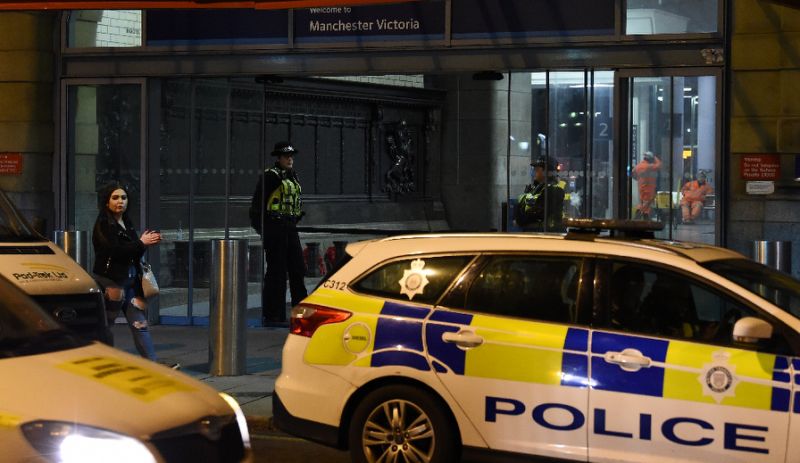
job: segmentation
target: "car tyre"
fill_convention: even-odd
[[[456,427],[437,400],[430,394],[418,388],[406,385],[393,385],[380,388],[367,394],[360,402],[354,412],[350,425],[348,440],[353,463],[374,463],[380,461],[439,463],[451,463],[459,460],[460,445]]]

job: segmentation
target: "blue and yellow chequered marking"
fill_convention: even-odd
[[[453,374],[474,377],[497,379],[530,383],[584,387],[588,386],[588,330],[576,329],[561,325],[530,321],[514,320],[477,314],[473,315],[463,313],[437,310],[430,318],[426,330],[426,340],[428,352],[437,371],[443,374],[445,366]],[[442,335],[447,332],[456,332],[467,326],[471,326],[477,335],[483,337],[483,344],[478,348],[464,350],[442,340]]]
[[[728,349],[718,346],[709,346],[696,343],[662,340],[614,333],[594,332],[592,336],[592,382],[594,389],[722,405],[785,412],[789,411],[790,388],[789,379],[789,363],[786,357],[737,349]],[[713,396],[704,385],[703,373],[710,365],[717,365],[719,361],[714,359],[722,353],[726,358],[723,364],[731,370],[736,380],[732,394]],[[608,352],[619,352],[625,349],[636,349],[653,362],[652,366],[635,371],[626,371],[614,364],[608,363],[602,356]]]
[[[647,338],[614,333],[594,332],[592,336],[592,382],[594,389],[658,397],[662,396],[664,380],[664,367],[652,366],[634,372],[624,371],[618,365],[607,362],[603,357],[607,352],[620,352],[626,348],[635,349],[639,351],[654,362],[663,363],[666,359],[669,342],[664,340]]]
[[[422,322],[431,311],[423,307],[405,305],[367,296],[362,296],[332,289],[320,288],[303,302],[349,311],[353,314],[346,322],[320,326],[310,341],[304,353],[305,363],[316,365],[375,367],[395,365],[404,366],[422,370],[430,370],[430,366],[424,355],[422,339]],[[355,324],[364,324],[371,334],[368,344],[362,353],[354,353],[347,350],[343,341],[346,330]]]
[[[800,359],[793,359],[792,361],[794,376],[794,383],[796,391],[794,395],[794,401],[793,412],[796,414],[800,414],[800,387],[796,387],[800,385]]]
[[[349,311],[354,314],[344,323],[329,324],[319,327],[310,341],[304,353],[304,361],[309,364],[318,365],[349,365],[354,363],[358,366],[369,366],[370,355],[360,355],[352,353],[345,349],[343,342],[345,330],[354,323],[364,323],[372,334],[364,353],[369,354],[373,351],[374,347],[376,327],[379,315],[384,305],[384,301],[376,298],[366,297],[331,289],[319,288],[306,298],[303,302]]]
[[[405,366],[424,371],[430,370],[430,366],[424,354],[423,337],[422,333],[423,321],[430,313],[430,309],[422,307],[401,304],[386,301],[381,311],[381,316],[376,324],[374,350],[371,360],[371,367],[392,366]]]
[[[551,385],[584,388],[590,385],[599,390],[755,409],[800,413],[800,390],[796,394],[791,408],[791,383],[800,384],[800,359],[789,359],[785,357],[717,346],[596,331],[589,336],[589,330],[555,324],[441,310],[432,311],[428,308],[392,302],[330,289],[321,288],[314,292],[305,302],[351,311],[354,315],[345,323],[324,325],[318,329],[307,347],[304,358],[307,363],[322,365],[349,365],[365,367],[402,366],[428,371],[432,368],[438,373]],[[714,362],[714,356],[722,352],[727,355],[727,363],[737,380],[733,394],[715,398],[706,392],[701,377],[706,367]],[[654,363],[633,373],[603,359],[606,352],[619,352],[625,349],[637,349]],[[355,323],[363,323],[373,335],[363,353],[353,354],[343,347],[344,331]],[[480,348],[465,350],[442,340],[442,334],[457,331],[470,326],[485,340]],[[427,318],[426,324],[423,344],[423,324]],[[589,380],[589,362],[593,376]],[[430,361],[424,357],[426,348]]]
[[[772,387],[777,367],[784,364],[776,355],[736,349],[725,349],[718,346],[711,346],[671,340],[667,357],[667,368],[664,383],[664,397],[698,402],[713,403],[763,410],[788,411],[789,388]],[[726,362],[739,382],[735,386],[734,395],[721,397],[719,403],[711,396],[704,393],[703,380],[700,376],[705,367],[714,361],[714,355],[723,351],[728,357]]]

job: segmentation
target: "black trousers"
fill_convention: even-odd
[[[264,226],[263,242],[267,268],[265,273],[262,291],[262,316],[268,321],[286,321],[286,282],[288,274],[292,306],[296,305],[308,295],[304,283],[305,267],[301,245],[294,221],[277,219],[266,219]]]

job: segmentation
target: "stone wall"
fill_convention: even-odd
[[[730,60],[732,71],[731,99],[729,205],[727,240],[729,247],[751,257],[752,240],[787,240],[793,242],[793,275],[800,278],[800,182],[794,180],[794,164],[800,152],[800,9],[782,6],[766,0],[737,0],[733,2],[733,36]],[[740,164],[742,154],[780,154],[782,175],[773,194],[765,196],[747,195],[745,182],[741,178]]]
[[[530,139],[532,103],[530,73],[511,74],[511,120],[509,133],[509,74],[504,74],[502,80],[474,80],[471,74],[445,76],[434,79],[436,87],[449,90],[445,106],[442,155],[442,196],[449,224],[455,230],[480,230],[501,229],[502,203],[520,194],[529,180],[530,144],[521,144],[513,141]],[[511,146],[509,171],[508,152],[509,141]]]
[[[6,192],[29,220],[46,224],[46,234],[51,232],[54,222],[53,163],[54,141],[54,68],[54,34],[57,16],[49,13],[31,14],[27,13],[8,12],[0,14],[0,152],[22,153],[22,171],[20,175],[0,174],[0,189]]]

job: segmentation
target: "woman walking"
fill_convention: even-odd
[[[92,240],[95,256],[93,271],[98,278],[98,283],[104,288],[107,312],[110,325],[121,309],[124,313],[133,336],[135,347],[141,356],[156,361],[156,355],[146,316],[147,303],[144,296],[141,282],[142,276],[140,261],[146,249],[161,242],[161,232],[146,230],[138,237],[128,213],[129,196],[125,188],[119,182],[114,182],[100,190],[98,196],[98,206],[99,212],[93,230]]]

